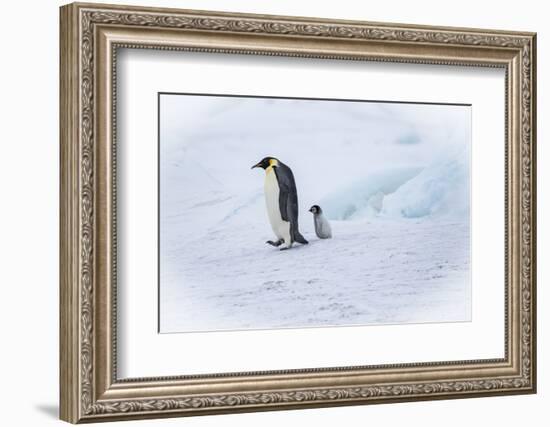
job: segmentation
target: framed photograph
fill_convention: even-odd
[[[420,26],[76,3],[61,7],[61,215],[60,352],[61,418],[71,423],[526,393],[536,392],[536,115],[536,37],[534,33]]]

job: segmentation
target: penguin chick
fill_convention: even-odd
[[[314,205],[308,210],[313,213],[314,219],[314,223],[316,235],[321,239],[332,238],[332,233],[330,224],[326,218],[324,217],[322,209],[318,205]]]

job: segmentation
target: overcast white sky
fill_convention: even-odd
[[[160,137],[161,175],[169,178],[168,164],[192,165],[219,182],[234,193],[253,192],[263,183],[250,175],[250,166],[265,156],[274,156],[291,166],[300,184],[312,197],[322,197],[324,192],[328,192],[374,172],[399,167],[423,167],[453,155],[458,151],[469,151],[471,137],[470,114],[471,107],[466,106],[284,99],[163,94],[160,98]]]
[[[172,145],[180,146],[191,142],[195,136],[217,133],[248,135],[271,131],[287,130],[289,120],[298,124],[299,128],[310,127],[315,128],[322,127],[339,129],[343,132],[361,127],[366,136],[376,134],[379,139],[391,138],[399,134],[394,141],[387,140],[388,143],[399,141],[413,143],[418,141],[423,148],[438,148],[443,144],[449,146],[457,143],[462,144],[465,137],[469,139],[470,125],[470,107],[449,105],[384,103],[385,102],[359,102],[283,99],[161,94],[161,121],[162,143],[168,151]]]

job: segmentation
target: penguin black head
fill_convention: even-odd
[[[322,210],[319,205],[313,205],[309,210],[310,212],[314,214],[318,214],[322,213]]]
[[[279,162],[277,158],[271,157],[266,157],[261,160],[261,161],[254,165],[251,169],[253,169],[257,167],[260,167],[264,169],[264,170],[270,167],[271,166],[275,167],[278,166]]]

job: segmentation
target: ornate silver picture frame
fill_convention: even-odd
[[[536,37],[535,33],[362,22],[76,3],[61,7],[60,64],[61,211],[60,228],[60,418],[71,423],[362,404],[529,393],[536,392]],[[183,358],[181,375],[121,379],[117,351],[124,339],[118,326],[117,262],[121,254],[117,242],[117,190],[117,152],[117,59],[123,49],[262,56],[402,64],[497,68],[504,71],[504,138],[500,145],[505,160],[504,174],[499,177],[504,189],[503,253],[499,255],[504,264],[503,299],[503,357],[403,363],[358,364],[329,367],[310,366],[287,369],[248,370],[187,375]],[[489,166],[484,173],[494,174]]]

